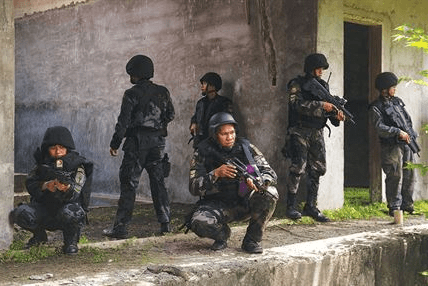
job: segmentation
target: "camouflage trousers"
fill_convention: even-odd
[[[136,192],[142,172],[145,168],[149,176],[151,193],[154,207],[157,217],[159,223],[167,223],[170,219],[170,211],[168,195],[164,180],[164,168],[162,163],[162,159],[164,154],[164,146],[154,146],[145,150],[143,147],[156,143],[156,138],[146,137],[147,142],[138,142],[132,138],[128,138],[124,146],[124,156],[119,174],[120,184],[120,196],[118,204],[118,208],[114,225],[127,225],[131,220],[135,202]],[[142,148],[138,148],[140,144]]]
[[[259,242],[262,240],[264,230],[274,211],[276,206],[277,198],[274,197],[267,193],[255,193],[250,200],[245,204],[237,204],[231,205],[221,201],[215,200],[201,200],[193,214],[190,221],[190,227],[192,231],[200,237],[207,237],[216,240],[222,240],[226,241],[230,236],[230,230],[228,223],[235,221],[241,221],[249,219],[249,224],[245,235],[254,241]]]
[[[390,145],[382,144],[381,147],[381,158],[382,168],[386,176],[385,182],[386,186],[386,196],[389,209],[396,209],[406,207],[413,206],[413,198],[412,198],[414,187],[414,170],[408,169],[404,169],[406,162],[413,162],[413,153],[407,145],[403,144]]]
[[[46,230],[62,230],[64,234],[64,239],[71,237],[80,236],[80,232],[84,225],[86,214],[82,207],[77,203],[69,203],[55,210],[47,209],[46,206],[38,203],[32,203],[28,204],[22,204],[13,210],[13,221],[22,228],[34,233]]]
[[[316,200],[316,196],[319,188],[319,177],[325,174],[326,170],[326,153],[323,133],[323,129],[305,128],[296,128],[289,131],[290,134],[287,143],[283,152],[285,156],[291,160],[291,164],[287,181],[287,186],[288,192],[295,194],[297,193],[302,175],[306,173],[306,185],[308,196],[310,196],[309,200]]]

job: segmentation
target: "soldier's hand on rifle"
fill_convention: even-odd
[[[56,180],[56,189],[62,192],[67,192],[70,187],[70,184],[65,184],[60,182]]]
[[[339,121],[344,121],[345,119],[344,113],[340,110],[339,110],[336,117]]]
[[[116,149],[110,148],[110,155],[114,157],[117,156],[118,156],[118,150]]]
[[[198,127],[196,123],[192,123],[189,128],[191,135],[196,135],[198,131]]]
[[[326,112],[330,112],[336,109],[336,107],[332,104],[328,102],[323,102],[323,107]]]
[[[247,178],[246,180],[246,184],[249,189],[258,192],[258,189],[251,178]]]
[[[411,139],[408,133],[405,132],[401,130],[399,135],[399,139],[404,141],[408,144],[410,143]]]
[[[236,167],[232,165],[226,164],[224,164],[214,170],[214,175],[217,177],[222,177],[235,178],[237,173]]]
[[[51,192],[55,192],[56,190],[56,180],[52,180],[50,181],[46,181],[42,186],[42,191],[47,190]]]

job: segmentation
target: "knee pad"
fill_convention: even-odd
[[[13,219],[14,223],[15,223],[21,227],[28,230],[32,230],[36,229],[38,225],[37,222],[37,217],[36,210],[30,206],[25,204],[23,204],[14,209],[13,214]]]
[[[61,212],[61,219],[62,223],[67,224],[74,224],[83,225],[85,218],[85,213],[82,207],[77,203],[72,203],[64,206]]]
[[[207,207],[196,210],[191,219],[191,228],[194,233],[201,237],[206,237],[211,238],[217,240],[227,240],[230,236],[230,229],[226,224],[222,222],[222,217],[221,213],[217,210]]]

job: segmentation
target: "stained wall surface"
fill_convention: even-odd
[[[0,153],[0,186],[0,195],[2,199],[0,201],[0,233],[0,249],[4,249],[11,243],[13,236],[13,230],[9,223],[9,213],[13,207],[14,179],[14,167],[13,163],[14,157],[14,150],[13,146],[14,136],[14,35],[13,1],[9,0],[1,0],[0,3],[0,93],[0,132],[1,136]]]
[[[426,14],[428,3],[423,0],[356,1],[352,0],[258,1],[249,0],[181,1],[114,1],[110,0],[70,1],[43,1],[50,5],[40,8],[41,1],[15,1],[16,13],[16,85],[15,172],[28,172],[33,162],[31,155],[48,126],[59,124],[68,126],[76,138],[78,150],[96,163],[94,192],[118,195],[118,170],[121,158],[109,158],[108,147],[119,110],[123,91],[130,86],[124,67],[128,59],[136,53],[145,53],[155,62],[155,82],[165,85],[171,92],[177,115],[170,126],[167,147],[173,166],[167,182],[172,201],[187,202],[196,200],[188,194],[188,166],[192,149],[187,143],[190,136],[188,131],[189,121],[199,96],[199,79],[206,71],[215,71],[222,75],[224,82],[222,94],[233,99],[242,135],[246,136],[260,148],[279,175],[279,191],[284,198],[287,165],[280,152],[284,142],[287,120],[285,87],[288,80],[302,71],[304,57],[309,53],[317,51],[326,54],[333,74],[330,83],[332,93],[343,95],[343,29],[344,21],[368,25],[382,25],[382,58],[383,70],[391,70],[400,75],[416,75],[417,71],[427,67],[426,55],[392,41],[393,28],[404,23],[426,28]],[[320,180],[319,209],[340,207],[343,203],[344,137],[343,127],[332,129],[332,136],[326,136],[327,152],[327,174]],[[419,86],[402,84],[398,88],[398,93],[405,101],[417,128],[428,121],[423,110],[427,100],[423,95],[426,90]],[[415,199],[428,197],[427,189],[428,179],[418,176]],[[150,199],[147,177],[144,175],[139,191],[140,196]],[[426,149],[426,139],[422,135],[419,140],[422,149]],[[426,155],[422,154],[420,161],[426,161]]]
[[[94,193],[119,194],[118,172],[121,159],[109,157],[109,145],[119,111],[124,90],[130,87],[129,79],[125,71],[125,64],[135,54],[146,54],[153,59],[155,67],[154,82],[164,85],[170,90],[177,117],[169,126],[166,150],[172,160],[172,171],[167,183],[172,202],[192,202],[197,200],[188,193],[188,169],[193,148],[186,143],[190,137],[188,129],[196,102],[200,97],[200,76],[209,71],[215,71],[223,77],[222,95],[232,98],[240,126],[240,134],[248,137],[264,154],[279,176],[279,190],[283,197],[286,172],[286,163],[280,152],[284,142],[287,120],[285,86],[289,79],[302,71],[304,57],[315,50],[317,1],[309,0],[286,3],[282,1],[183,1],[168,0],[154,1],[128,1],[96,0],[83,3],[31,13],[16,18],[16,85],[15,172],[27,173],[33,165],[32,154],[41,141],[46,127],[54,125],[63,125],[70,128],[75,138],[78,151],[95,163]],[[150,199],[148,179],[144,173],[139,189],[139,196]],[[343,202],[337,201],[337,208]]]

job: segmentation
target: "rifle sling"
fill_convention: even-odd
[[[259,177],[261,180],[262,178],[261,174],[251,153],[249,149],[249,142],[245,140],[242,144],[244,152],[250,164],[254,169],[256,173],[257,177]]]

